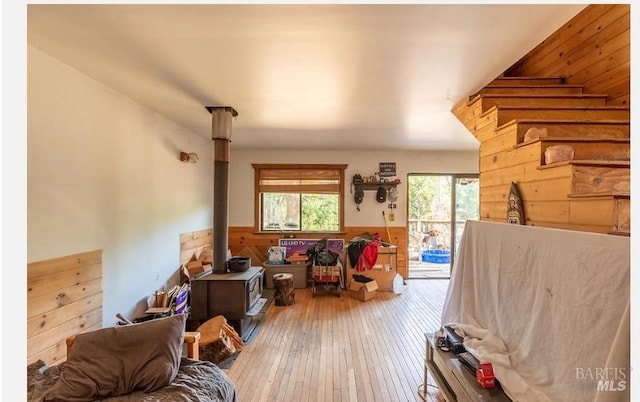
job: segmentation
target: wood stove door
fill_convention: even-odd
[[[254,276],[247,282],[247,288],[246,293],[247,297],[246,302],[248,309],[246,310],[250,310],[259,299],[262,295],[263,291],[263,278],[264,270],[262,269]]]

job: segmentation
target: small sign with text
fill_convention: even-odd
[[[394,162],[380,162],[379,165],[379,169],[380,177],[391,177],[396,176],[396,163]]]

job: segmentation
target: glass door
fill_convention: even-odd
[[[452,257],[451,267],[458,254],[459,243],[467,220],[479,220],[479,179],[477,175],[461,176],[463,175],[454,175],[454,190],[452,198],[452,202],[454,211],[455,230],[452,234],[452,241],[454,245],[454,253]]]
[[[467,219],[478,219],[479,213],[479,183],[477,175],[431,174],[409,174],[408,179],[408,236],[409,278],[449,278],[464,225]]]

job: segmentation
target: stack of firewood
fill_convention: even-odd
[[[213,260],[213,250],[209,247],[204,247],[198,254],[194,254],[189,261],[181,266],[181,274],[182,282],[188,282],[212,268]]]
[[[228,358],[236,352],[243,348],[244,344],[242,339],[232,326],[228,324],[224,316],[218,315],[205,322],[196,329],[201,335],[199,346],[200,359],[210,361],[214,363],[218,363]]]

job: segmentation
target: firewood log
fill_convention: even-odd
[[[244,347],[244,343],[242,339],[232,326],[228,324],[224,324],[223,327],[224,330],[231,340],[236,350],[240,350]]]
[[[281,273],[273,275],[274,289],[274,301],[276,306],[286,306],[291,305],[295,303],[294,282],[292,274]]]
[[[226,359],[237,351],[232,340],[223,326],[228,325],[224,316],[219,315],[212,318],[201,325],[197,329],[201,334],[199,349],[201,360],[207,360],[214,363],[218,363]]]

